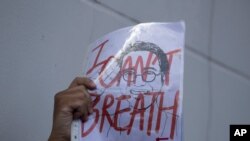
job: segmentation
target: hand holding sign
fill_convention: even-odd
[[[70,129],[73,119],[81,118],[83,122],[88,120],[88,115],[92,113],[93,112],[92,107],[92,101],[89,94],[88,95],[87,89],[95,89],[95,85],[90,79],[83,77],[78,77],[73,80],[68,89],[65,90],[60,92],[55,95],[54,109],[53,126],[49,141],[69,141],[70,139]]]

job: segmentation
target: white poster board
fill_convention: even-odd
[[[97,84],[97,89],[90,92],[93,103],[93,108],[94,112],[86,123],[82,123],[81,128],[81,140],[84,141],[174,141],[182,141],[182,103],[183,71],[184,37],[185,27],[182,21],[177,23],[145,23],[134,26],[121,29],[106,35],[90,45],[87,60],[87,64],[85,68],[85,75],[93,80]]]

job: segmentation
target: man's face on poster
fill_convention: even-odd
[[[139,94],[143,94],[144,96],[150,93],[151,92],[160,92],[163,86],[161,69],[159,65],[158,58],[154,63],[153,61],[155,57],[158,57],[154,54],[152,54],[152,58],[150,60],[148,57],[150,53],[149,51],[133,51],[135,52],[131,52],[124,56],[122,65],[121,70],[121,84],[126,87],[125,88],[126,94],[130,94],[131,96],[136,98]],[[130,63],[128,62],[131,61]]]

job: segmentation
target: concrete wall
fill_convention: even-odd
[[[182,19],[186,21],[186,40],[184,94],[184,137],[186,141],[229,141],[229,124],[250,124],[250,114],[249,110],[250,104],[250,27],[250,0],[159,0],[155,1],[147,0],[100,0],[94,1],[82,0],[0,0],[0,6],[0,132],[0,137],[2,141],[22,140],[27,141],[46,140],[51,129],[53,104],[53,97],[55,93],[66,88],[73,78],[81,74],[88,44],[97,38],[116,29],[141,22],[160,21],[178,21]]]

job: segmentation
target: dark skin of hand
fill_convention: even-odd
[[[70,141],[71,124],[74,118],[75,119],[82,119],[82,121],[87,121],[89,115],[93,112],[92,107],[92,101],[90,96],[88,92],[87,91],[88,89],[92,90],[96,88],[96,85],[89,79],[85,77],[78,77],[76,78],[75,78],[67,89],[56,94],[54,98],[54,108],[53,121],[53,125],[51,133],[49,138],[48,141]]]

